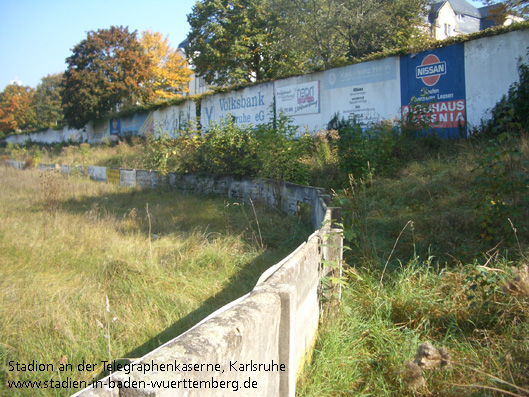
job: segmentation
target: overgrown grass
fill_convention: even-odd
[[[392,173],[375,175],[369,173],[359,180],[352,179],[347,189],[337,192],[337,203],[343,207],[346,243],[352,250],[346,252],[345,276],[340,311],[322,322],[314,356],[298,383],[299,396],[363,395],[527,395],[529,391],[529,274],[527,269],[529,240],[529,189],[526,184],[511,194],[500,186],[512,186],[513,179],[526,173],[529,162],[528,138],[524,134],[499,144],[482,138],[448,142],[436,150],[425,151],[416,162],[412,159],[395,168]],[[505,210],[496,213],[487,228],[492,234],[483,234],[482,201],[491,199],[478,195],[488,174],[487,186],[495,186]],[[428,370],[415,363],[418,346],[427,342],[447,353],[450,365]]]
[[[376,395],[492,395],[490,388],[505,390],[516,395],[523,395],[529,381],[527,370],[529,363],[529,314],[527,308],[529,298],[510,295],[498,290],[491,292],[480,286],[473,300],[468,279],[476,269],[475,264],[441,272],[429,261],[421,263],[413,260],[394,271],[386,273],[381,286],[381,269],[350,268],[347,275],[351,285],[343,291],[341,308],[338,318],[322,323],[312,365],[308,366],[298,385],[298,394],[303,396]],[[415,376],[406,370],[406,362],[414,361],[419,345],[428,341],[437,348],[448,352],[450,365],[429,370],[422,370]],[[500,260],[489,264],[488,274],[501,273],[507,280],[511,263]],[[411,388],[416,376],[424,377],[424,387]]]
[[[17,380],[63,380],[67,378],[90,381],[101,373],[101,360],[138,357],[181,333],[216,309],[251,290],[262,272],[287,254],[310,233],[310,224],[256,204],[256,216],[250,205],[209,197],[196,197],[172,192],[146,191],[93,182],[49,172],[43,174],[35,170],[17,171],[1,167],[0,174],[2,188],[0,192],[0,275],[0,395],[18,395],[6,382]],[[19,372],[10,370],[9,362],[30,363],[34,360],[39,363],[54,365],[55,372]],[[75,390],[27,389],[19,395],[65,395]],[[95,370],[78,371],[76,366],[83,361],[98,364]],[[73,364],[73,371],[57,371],[59,364]]]

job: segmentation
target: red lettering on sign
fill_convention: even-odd
[[[411,119],[412,123],[422,124],[424,123],[428,124],[431,128],[456,128],[466,126],[466,119],[465,100],[456,100],[454,101],[450,101],[434,103],[430,104],[426,114],[412,115]],[[407,117],[409,112],[409,106],[402,106],[402,114],[403,118]]]

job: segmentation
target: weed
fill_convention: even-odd
[[[55,215],[60,208],[63,197],[63,191],[64,178],[60,171],[55,169],[50,170],[46,170],[40,174],[40,190],[42,201],[47,211]]]
[[[490,140],[484,152],[483,156],[478,162],[475,188],[473,194],[476,200],[476,206],[480,219],[481,232],[480,237],[489,241],[498,242],[498,239],[505,239],[512,235],[511,231],[510,219],[518,223],[523,215],[529,203],[529,193],[528,189],[529,179],[527,172],[527,161],[524,161],[512,135],[506,133],[499,136],[497,140]]]

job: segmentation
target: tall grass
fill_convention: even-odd
[[[343,207],[346,244],[352,249],[346,252],[341,306],[339,315],[322,322],[312,361],[298,382],[298,396],[381,395],[529,395],[529,275],[528,270],[529,224],[526,215],[529,208],[529,188],[520,189],[515,214],[526,214],[512,218],[499,217],[494,221],[512,224],[507,234],[503,228],[494,229],[494,240],[483,239],[478,202],[481,198],[475,194],[481,182],[479,162],[488,152],[489,142],[478,138],[462,142],[450,142],[438,151],[425,153],[421,160],[408,162],[389,175],[368,174],[362,180],[352,179],[347,189],[337,192],[337,203]],[[420,345],[427,342],[448,355],[449,366],[424,369],[416,356]],[[526,173],[529,156],[526,135],[509,142],[508,152],[514,150],[521,156],[512,171]],[[511,176],[498,173],[498,187]],[[488,161],[506,161],[495,157]]]
[[[298,384],[298,394],[305,396],[374,395],[490,395],[486,388],[495,388],[519,395],[525,395],[523,389],[527,390],[529,357],[529,315],[527,308],[529,297],[514,296],[497,291],[493,294],[484,293],[480,286],[479,296],[472,300],[467,279],[475,267],[471,265],[462,268],[444,271],[441,275],[432,263],[411,262],[386,275],[382,290],[378,291],[380,270],[350,269],[348,275],[351,286],[343,290],[341,312],[339,317],[322,325],[313,360]],[[419,345],[428,341],[438,349],[443,348],[449,355],[448,367],[421,371],[425,381],[421,388],[412,388],[413,381],[406,369],[406,362],[414,361]],[[500,261],[492,264],[491,270],[501,270],[508,274],[511,264]],[[519,386],[514,387],[503,382]]]
[[[101,360],[139,357],[192,326],[214,310],[251,290],[262,271],[282,258],[310,233],[310,225],[296,218],[290,218],[257,204],[255,214],[247,204],[228,202],[222,199],[164,192],[148,192],[49,173],[44,176],[37,171],[19,171],[1,168],[0,173],[1,188],[0,193],[0,338],[0,394],[17,394],[6,386],[8,381],[19,380],[73,379],[90,381],[102,373]],[[19,372],[10,370],[9,362],[29,363],[33,360],[47,364],[73,364],[73,371],[52,372]],[[28,389],[20,395],[55,395],[50,389]],[[83,361],[98,364],[94,370],[78,371],[75,366]],[[56,390],[57,395],[65,395],[75,390]]]

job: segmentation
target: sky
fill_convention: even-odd
[[[123,26],[140,33],[148,29],[159,32],[168,37],[170,45],[175,48],[185,39],[190,29],[186,17],[192,10],[195,0],[58,0],[0,0],[0,92],[15,79],[26,86],[36,88],[44,76],[63,72],[66,68],[65,59],[71,55],[73,47],[84,39],[88,31],[95,31],[99,29],[107,29],[111,26]],[[482,6],[481,1],[469,1],[476,6]]]
[[[50,74],[62,73],[66,68],[65,59],[71,55],[73,47],[86,38],[87,32],[102,29],[107,29],[112,26],[128,26],[129,31],[137,30],[138,34],[149,29],[160,32],[169,39],[170,44],[174,49],[186,38],[190,28],[187,22],[187,14],[191,13],[195,0],[70,0],[0,0],[0,92],[15,79],[24,85],[36,88],[43,78]]]

